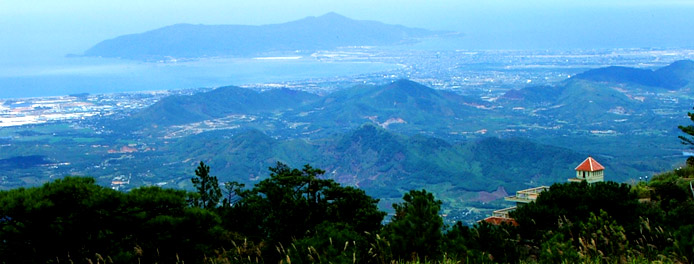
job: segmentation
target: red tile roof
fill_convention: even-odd
[[[604,167],[594,159],[590,156],[574,169],[577,171],[591,171],[589,172],[604,170]]]
[[[492,216],[485,218],[483,221],[494,225],[509,224],[513,226],[518,226],[518,223],[512,218],[507,218],[501,217]]]

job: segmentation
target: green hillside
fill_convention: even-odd
[[[617,66],[613,66],[586,71],[573,77],[574,78],[598,82],[623,83],[663,88],[671,90],[675,90],[685,87],[694,79],[692,73],[694,70],[694,61],[688,60],[677,61],[665,67],[655,70],[641,69]]]
[[[312,105],[311,111],[307,111],[307,115],[297,117],[298,120],[312,123],[312,127],[328,129],[332,127],[345,128],[352,128],[367,122],[372,122],[388,128],[400,131],[444,131],[448,130],[464,121],[466,126],[473,128],[479,126],[479,117],[485,113],[473,106],[479,101],[474,100],[446,91],[436,90],[409,80],[399,80],[389,84],[377,86],[359,86],[331,93]]]
[[[442,139],[420,135],[408,136],[397,134],[370,124],[364,124],[360,128],[332,138],[313,141],[296,139],[292,140],[274,139],[257,130],[224,130],[204,133],[182,139],[167,148],[175,160],[189,160],[183,166],[189,166],[202,159],[215,166],[218,176],[224,181],[232,180],[251,183],[261,180],[267,167],[279,162],[300,166],[309,162],[326,170],[326,176],[346,185],[357,186],[379,198],[398,197],[407,190],[432,186],[441,186],[437,192],[464,192],[493,191],[500,186],[511,191],[537,185],[563,181],[572,176],[572,167],[586,157],[566,149],[548,146],[517,138],[511,139],[490,138],[462,143],[451,143]]]
[[[575,124],[589,124],[602,121],[618,119],[622,116],[637,113],[641,113],[645,103],[628,97],[623,93],[610,87],[609,85],[572,79],[564,82],[564,88],[555,102],[556,107],[553,107],[546,110],[547,114],[559,119],[568,121]]]
[[[287,89],[274,89],[261,92],[233,86],[225,86],[206,92],[199,93],[189,96],[175,96],[167,97],[147,108],[137,113],[127,120],[126,123],[139,127],[150,125],[164,126],[186,124],[210,119],[219,118],[234,114],[260,114],[280,110],[285,111],[292,108],[301,106],[317,99],[317,95],[305,92]]]
[[[282,141],[274,139],[256,129],[244,129],[242,130],[223,130],[208,132],[193,136],[187,137],[168,147],[168,152],[178,159],[190,161],[183,165],[193,164],[202,160],[210,164],[214,164],[220,178],[227,180],[234,180],[244,182],[253,182],[265,176],[268,168],[277,162],[281,162],[298,166],[314,161],[320,160],[318,148],[304,140],[290,140]]]

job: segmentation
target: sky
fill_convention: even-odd
[[[458,31],[465,34],[466,44],[460,48],[481,49],[539,49],[668,47],[694,47],[694,1],[648,0],[560,0],[487,0],[483,1],[453,0],[344,0],[337,1],[317,0],[204,0],[200,1],[176,0],[119,0],[115,1],[83,0],[0,0],[0,56],[5,58],[23,57],[62,56],[69,53],[79,54],[100,41],[125,34],[138,33],[177,23],[208,24],[233,24],[256,25],[279,23],[335,12],[354,19],[379,21],[387,23],[438,30]]]

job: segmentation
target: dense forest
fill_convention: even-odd
[[[516,220],[515,224],[494,225],[482,222],[470,227],[459,223],[446,227],[440,215],[441,203],[427,190],[413,190],[403,196],[402,203],[394,204],[395,214],[390,217],[376,207],[377,201],[359,189],[344,186],[320,176],[325,172],[307,165],[299,170],[280,163],[270,169],[270,177],[249,188],[234,182],[219,184],[208,166],[201,162],[192,181],[196,188],[194,192],[156,187],[141,187],[124,193],[97,185],[92,178],[69,177],[54,180],[39,187],[21,188],[0,192],[0,255],[3,263],[394,263],[477,263],[494,262],[507,263],[528,262],[552,263],[569,262],[612,263],[661,261],[674,263],[691,262],[694,258],[694,202],[688,183],[694,176],[692,165],[652,177],[650,181],[629,185],[612,182],[554,184],[533,203],[518,208],[511,216]]]
[[[378,200],[369,196],[361,189],[343,185],[322,176],[326,171],[306,165],[302,168],[292,168],[280,162],[269,168],[270,176],[249,188],[238,182],[219,183],[208,165],[201,161],[191,179],[194,191],[145,186],[122,192],[98,185],[93,178],[69,177],[54,180],[41,186],[0,191],[0,263],[401,263],[648,263],[656,261],[667,263],[694,263],[694,157],[689,157],[685,166],[635,183],[600,182],[589,184],[585,182],[557,183],[539,195],[536,201],[519,207],[510,214],[513,220],[497,225],[481,221],[471,227],[461,224],[445,225],[441,213],[441,201],[425,190],[411,190],[403,196],[400,203],[393,204],[394,215],[388,216],[377,207]],[[694,126],[678,126],[684,134],[679,140],[686,145],[694,145]],[[693,122],[694,113],[687,113]]]

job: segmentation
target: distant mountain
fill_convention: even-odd
[[[663,67],[655,71],[655,73],[660,79],[665,80],[671,80],[665,82],[668,84],[673,84],[674,87],[683,87],[690,84],[694,84],[694,61],[690,60],[681,60],[673,63],[665,67]]]
[[[433,89],[409,80],[399,80],[389,84],[372,86],[358,86],[321,96],[305,92],[287,89],[274,89],[262,92],[231,86],[218,88],[212,91],[183,96],[173,96],[165,98],[151,106],[140,111],[124,121],[130,127],[139,128],[150,126],[165,126],[186,124],[224,117],[234,114],[257,114],[275,112],[281,115],[285,121],[309,124],[301,129],[308,130],[349,130],[368,122],[391,128],[405,127],[412,131],[423,128],[447,128],[453,125],[473,126],[479,121],[478,117],[485,113],[475,107],[487,103],[476,99],[469,98],[450,92]]]
[[[445,127],[461,120],[473,119],[482,112],[474,106],[485,103],[477,99],[468,98],[448,91],[436,90],[415,82],[402,79],[389,84],[374,86],[360,86],[335,92],[327,95],[311,105],[313,108],[310,113],[302,117],[303,120],[310,120],[317,125],[332,127],[336,126],[343,127],[355,127],[367,122],[377,123],[384,127],[396,126],[423,127],[435,128],[441,126]],[[469,120],[470,125],[475,120]]]
[[[627,91],[613,87],[614,83],[594,82],[576,78],[572,78],[554,86],[542,86],[528,87],[518,90],[511,90],[498,100],[505,105],[525,107],[534,110],[535,118],[545,117],[554,120],[561,120],[573,124],[589,124],[609,120],[622,119],[627,116],[637,114],[641,115],[651,104],[653,99],[635,96]]]
[[[150,124],[161,125],[177,125],[224,117],[233,114],[255,114],[296,108],[318,99],[317,95],[305,92],[287,89],[273,89],[261,92],[233,86],[218,88],[208,92],[203,92],[188,96],[175,96],[167,97],[135,114],[127,121],[135,126]]]
[[[613,88],[608,85],[601,85],[579,80],[570,80],[563,86],[565,87],[557,99],[557,107],[547,109],[546,113],[553,115],[563,120],[567,120],[579,124],[584,124],[621,118],[625,115],[629,115],[642,112],[646,105],[641,101],[635,98],[631,97],[626,93]]]
[[[572,124],[580,124],[597,123],[612,120],[643,118],[648,119],[653,117],[650,113],[658,107],[656,93],[663,92],[694,86],[694,61],[688,60],[681,60],[656,70],[649,70],[614,66],[586,71],[564,81],[554,85],[526,87],[522,89],[509,91],[499,98],[498,102],[507,106],[534,109],[534,116],[542,116],[555,120],[562,120]]]
[[[331,49],[343,46],[386,45],[399,44],[443,33],[371,21],[353,20],[335,13],[329,13],[318,17],[309,17],[288,23],[257,26],[235,25],[202,25],[178,24],[138,34],[125,35],[101,42],[85,51],[83,55],[144,60],[158,60],[170,58],[191,58],[224,56],[243,57],[270,54],[305,53],[323,49]]]
[[[673,63],[667,66],[654,71],[652,70],[615,66],[590,70],[575,76],[572,78],[601,82],[623,83],[665,88],[670,90],[679,89],[684,87],[694,80],[694,61],[688,60],[681,60]]]

